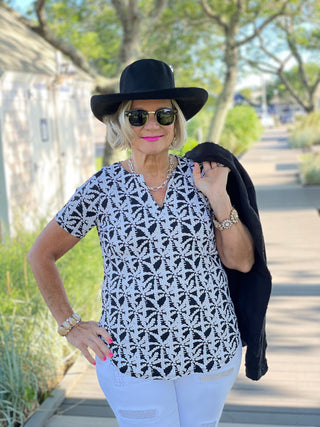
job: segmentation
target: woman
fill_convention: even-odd
[[[42,232],[29,252],[29,260],[41,292],[59,327],[58,331],[86,357],[89,362],[96,365],[99,382],[121,426],[138,425],[185,427],[217,425],[228,393],[237,375],[241,359],[241,343],[235,310],[230,295],[224,266],[244,273],[249,271],[254,263],[254,247],[251,234],[240,220],[227,192],[228,168],[217,162],[205,162],[201,165],[169,154],[169,149],[181,146],[186,140],[186,122],[200,110],[207,100],[206,90],[198,88],[176,88],[172,71],[165,63],[150,58],[132,63],[122,72],[119,94],[92,96],[91,107],[95,116],[106,123],[108,140],[114,146],[130,148],[130,157],[125,161],[103,168],[78,189],[74,195]],[[77,315],[68,299],[55,262],[74,246],[93,226],[97,226],[104,260],[104,281],[102,291],[102,312],[99,324],[93,321],[84,321]],[[96,354],[95,360],[88,349]]]

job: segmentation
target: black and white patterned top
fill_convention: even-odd
[[[114,355],[112,361],[123,373],[140,378],[172,379],[192,373],[203,373],[223,367],[234,355],[240,343],[237,321],[228,288],[227,278],[216,248],[211,207],[206,197],[196,189],[192,174],[193,162],[184,158],[179,158],[178,164],[170,179],[163,206],[159,206],[152,197],[146,186],[142,175],[128,173],[119,162],[103,168],[79,188],[66,205],[57,214],[56,219],[60,226],[73,235],[82,238],[94,225],[98,229],[104,264],[104,279],[102,291],[102,312],[100,323],[111,335],[114,343],[110,346]]]

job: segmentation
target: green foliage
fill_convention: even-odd
[[[38,401],[38,382],[31,363],[30,354],[31,343],[25,343],[27,346],[21,346],[16,336],[15,327],[17,319],[12,318],[13,322],[9,322],[9,325],[5,325],[2,317],[0,315],[0,326],[1,330],[0,343],[0,425],[16,426],[16,422],[22,425],[25,417],[29,412],[36,408]],[[20,332],[18,337],[22,338]]]
[[[294,148],[309,150],[312,150],[313,146],[320,144],[320,112],[314,112],[300,118],[299,122],[291,129],[291,133],[289,137],[289,144]],[[301,155],[301,161],[299,165],[302,182],[308,185],[320,185],[320,152],[311,152]]]
[[[244,106],[237,106],[229,110],[226,120],[225,127],[222,133],[220,144],[237,156],[248,150],[254,143],[260,139],[263,131],[260,121],[255,111],[252,107]]]
[[[313,145],[320,144],[320,112],[314,112],[302,117],[301,117],[297,125],[292,128],[289,138],[289,144],[294,148],[309,148]]]
[[[244,106],[237,106],[230,110],[227,116],[225,127],[223,131],[220,143],[221,145],[236,155],[240,155],[249,149],[254,143],[260,139],[263,131],[260,121],[255,111],[252,107]],[[188,151],[195,147],[199,143],[204,142],[202,135],[206,135],[209,124],[211,114],[207,111],[203,110],[188,123],[188,130],[189,138],[180,150],[171,150],[172,153],[182,156]]]
[[[101,169],[103,165],[102,158],[102,156],[98,157],[96,157],[95,161],[96,169],[97,171]]]
[[[55,0],[47,0],[46,5],[46,10],[48,17],[49,25],[56,35],[76,47],[89,61],[92,67],[103,75],[108,76],[115,75],[117,70],[117,63],[121,40],[121,27],[115,11],[109,1],[93,0],[88,1],[66,0],[56,2]]]
[[[305,85],[302,80],[299,68],[299,65],[293,67],[289,70],[284,72],[286,78],[292,86],[302,99],[306,99],[306,89]],[[309,62],[304,64],[304,69],[306,78],[310,87],[314,85],[319,78],[320,70],[320,64],[314,63]]]
[[[312,145],[316,143],[320,143],[320,129],[316,127],[307,127],[309,128],[304,128],[293,131],[293,132],[289,137],[288,141],[291,147],[296,148],[301,148],[306,149],[311,147]]]
[[[199,86],[210,88],[210,91],[215,93],[221,89],[220,75],[218,77],[219,58],[221,58],[221,46],[222,40],[220,35],[216,28],[212,27],[208,19],[204,16],[202,8],[199,3],[191,0],[185,1],[169,1],[168,7],[164,9],[161,19],[156,22],[154,26],[150,30],[150,20],[145,20],[142,22],[141,45],[141,51],[145,57],[153,57],[164,61],[172,65],[175,72],[176,82],[177,86]],[[154,2],[147,1],[149,4]],[[211,64],[215,64],[214,68]]]
[[[204,139],[204,135],[207,135],[209,127],[213,112],[212,113],[212,108],[206,104],[206,108],[204,108],[195,116],[189,121],[188,122],[188,136],[193,139],[197,140],[202,143]]]
[[[217,65],[212,69],[212,63],[221,57],[221,40],[212,27],[208,33],[208,19],[205,19],[200,3],[189,0],[185,1],[170,1],[159,19],[154,19],[151,13],[156,4],[155,0],[137,0],[138,19],[140,23],[138,38],[140,56],[160,59],[172,65],[176,75],[178,86],[201,86],[210,87],[211,92],[219,90],[221,83],[216,73]],[[48,24],[57,36],[74,46],[86,57],[93,68],[99,73],[107,77],[117,75],[120,60],[119,55],[124,31],[115,9],[110,0],[63,0],[59,1],[47,0],[45,6],[48,20]]]
[[[307,185],[320,185],[320,153],[306,153],[301,156],[301,162],[299,166],[300,168],[303,183]]]
[[[209,108],[204,108],[195,116],[191,120],[187,122],[188,130],[188,138],[185,144],[178,150],[171,150],[172,153],[183,157],[185,153],[193,148],[200,143],[205,141],[203,135],[207,135],[210,120],[212,113]]]
[[[252,89],[250,88],[246,88],[242,89],[238,92],[248,100],[251,100],[252,96]]]
[[[0,247],[0,287],[1,310],[0,323],[0,424],[6,427],[20,425],[27,415],[35,409],[57,382],[75,356],[75,349],[68,344],[66,340],[59,336],[56,331],[57,327],[56,322],[49,312],[41,296],[26,259],[26,255],[36,236],[32,233],[20,232],[16,238],[8,239]],[[100,292],[103,274],[101,253],[96,231],[92,231],[59,261],[59,269],[64,280],[68,296],[75,310],[80,313],[84,319],[94,319],[98,320],[101,307]]]
[[[299,122],[295,128],[296,130],[310,127],[316,127],[320,129],[320,111],[316,111],[318,112],[313,112],[300,118]]]
[[[185,153],[191,150],[196,146],[197,146],[199,142],[196,140],[192,138],[188,138],[185,144],[180,149],[176,150],[171,150],[171,153],[182,157],[186,154]]]

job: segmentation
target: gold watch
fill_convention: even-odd
[[[232,225],[237,223],[239,222],[239,218],[238,213],[235,208],[232,208],[229,218],[224,220],[221,222],[220,222],[216,219],[214,215],[213,216],[213,223],[216,228],[221,231],[225,230],[230,229]]]

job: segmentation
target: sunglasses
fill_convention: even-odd
[[[177,114],[177,110],[173,108],[161,108],[154,111],[148,111],[141,109],[136,109],[128,111],[125,111],[125,116],[127,116],[129,121],[130,125],[137,127],[142,126],[146,124],[148,119],[149,113],[153,113],[158,123],[162,126],[166,126],[170,125],[174,122],[176,114]]]

